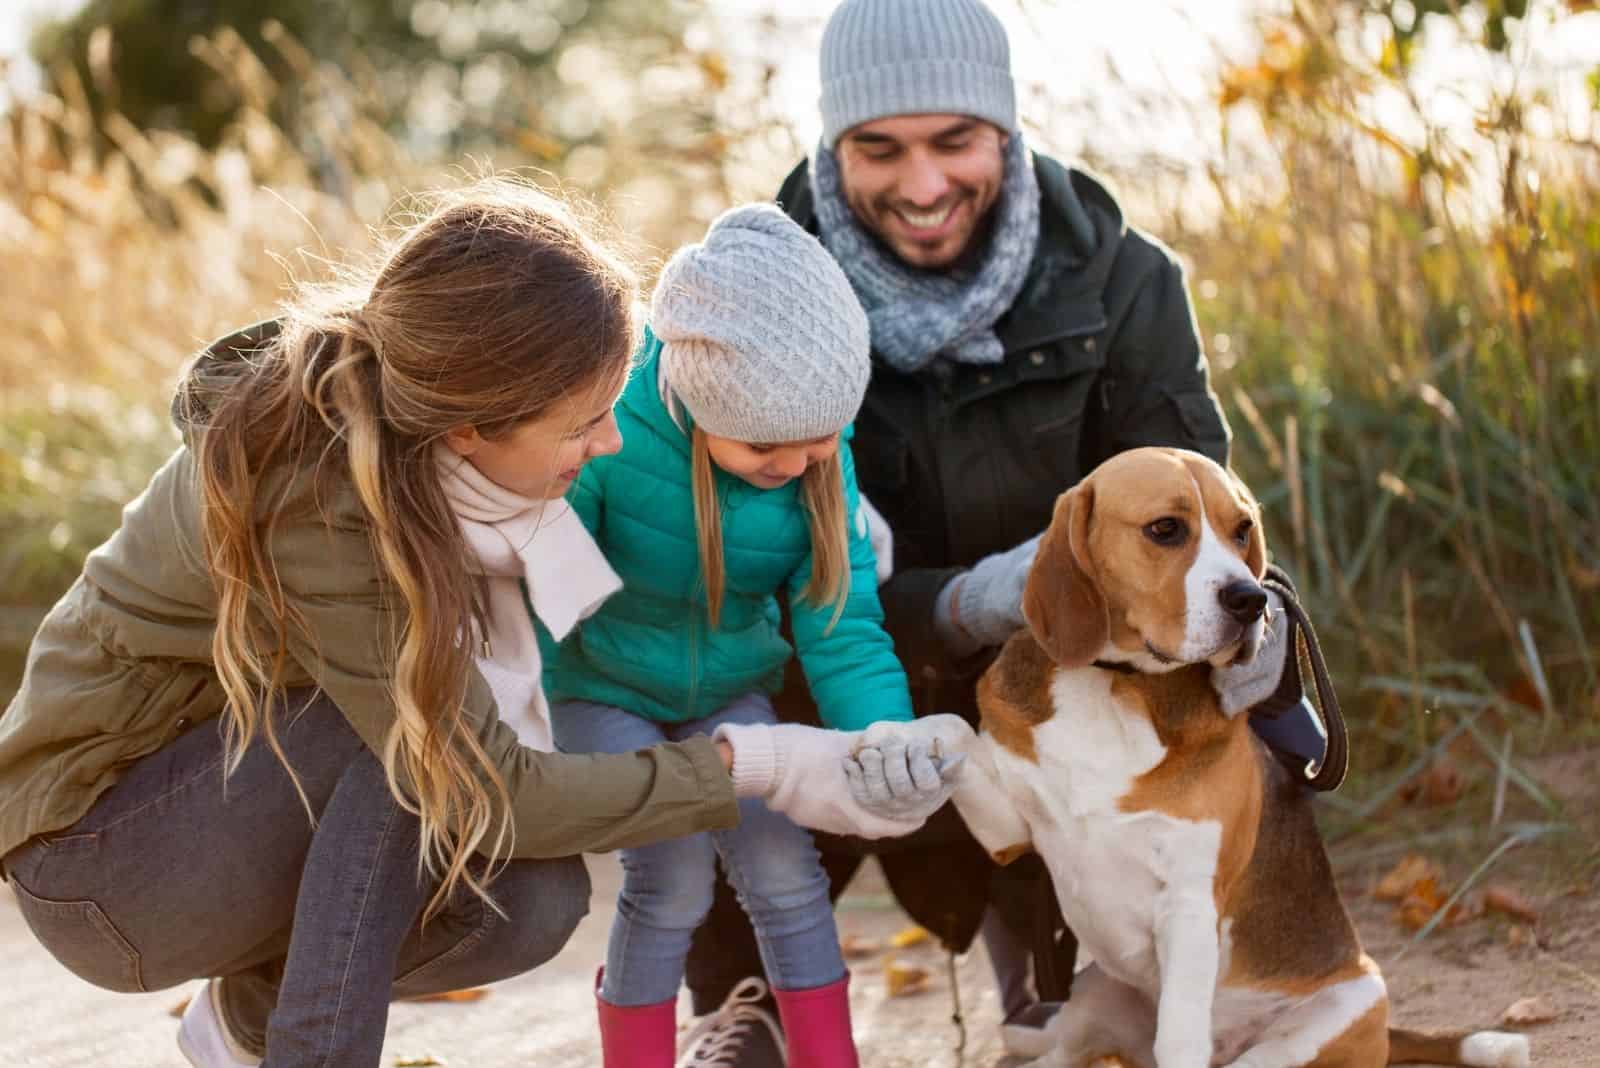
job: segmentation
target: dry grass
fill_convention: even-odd
[[[271,311],[293,269],[314,269],[299,250],[366,246],[371,212],[356,204],[385,202],[389,190],[367,184],[361,197],[328,195],[283,131],[249,114],[229,143],[212,153],[175,134],[141,132],[113,118],[96,131],[83,100],[43,98],[0,117],[0,271],[7,280],[0,302],[0,334],[7,342],[0,368],[0,507],[9,518],[0,541],[0,637],[14,640],[36,610],[67,585],[83,555],[115,525],[116,516],[175,440],[163,414],[180,362],[204,340]]]

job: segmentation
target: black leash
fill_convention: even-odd
[[[1066,922],[1051,877],[1043,877],[1038,881],[1034,903],[1034,942],[1032,950],[1035,992],[1040,1001],[1065,1001],[1069,999],[1075,973],[1078,945],[1078,939]]]
[[[1327,737],[1325,755],[1315,769],[1309,764],[1299,769],[1311,789],[1320,792],[1334,791],[1343,783],[1348,771],[1349,749],[1347,727],[1314,629],[1287,574],[1275,565],[1269,565],[1262,585],[1277,593],[1282,600],[1290,631],[1284,670],[1286,674],[1292,669],[1298,674],[1300,643],[1297,633],[1302,636],[1317,696],[1316,705]]]

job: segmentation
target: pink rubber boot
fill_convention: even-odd
[[[598,1013],[604,1068],[674,1068],[676,1031],[675,999],[640,1007],[623,1007],[612,1005],[600,996],[603,967],[596,976],[595,995]]]
[[[859,1061],[852,1034],[848,995],[849,975],[842,980],[824,987],[798,991],[773,990],[786,1038],[788,1068],[858,1068]]]

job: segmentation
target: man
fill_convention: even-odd
[[[892,529],[894,572],[880,590],[890,632],[910,678],[919,714],[956,711],[976,720],[975,683],[1002,643],[1023,624],[1020,593],[1056,497],[1115,452],[1146,445],[1184,446],[1226,463],[1230,434],[1213,393],[1180,266],[1166,249],[1126,225],[1112,195],[1090,175],[1029,152],[1019,131],[1005,29],[980,0],[846,0],[830,17],[821,48],[823,138],[814,156],[793,171],[776,197],[786,212],[818,236],[839,262],[870,316],[874,368],[853,444],[860,486]],[[1000,983],[1008,1049],[1037,1053],[1042,1026],[1070,981],[1075,942],[1061,924],[1043,867],[1034,857],[997,869],[947,806],[915,836],[875,843],[818,836],[837,895],[869,850],[876,853],[899,903],[948,945],[964,950],[981,926]],[[687,975],[699,1014],[725,1007],[700,1029],[729,1065],[782,1065],[778,1028],[737,982],[761,972],[746,920],[724,886],[697,939]],[[1321,760],[1323,735],[1301,699],[1297,668],[1284,672],[1287,628],[1248,666],[1216,673],[1228,707],[1249,708],[1299,766]],[[780,704],[789,718],[807,718],[803,686],[789,685]]]

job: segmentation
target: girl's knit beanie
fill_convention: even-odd
[[[772,204],[755,204],[733,208],[714,220],[703,242],[680,249],[665,266],[653,295],[650,327],[662,343],[662,366],[667,384],[699,426],[711,434],[750,443],[772,444],[817,439],[841,430],[856,417],[870,374],[869,322],[843,271],[817,240]]]

